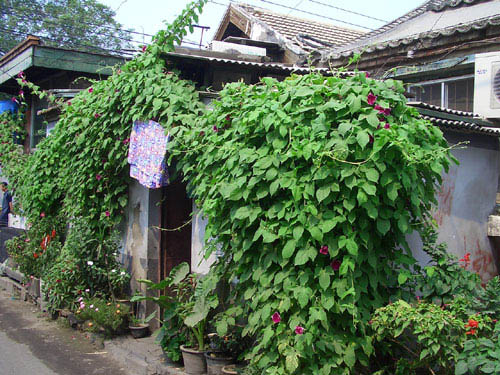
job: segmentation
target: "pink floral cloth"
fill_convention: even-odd
[[[138,180],[143,185],[149,188],[160,188],[169,184],[169,179],[168,170],[166,164],[166,149],[169,137],[161,125],[151,120],[147,122],[135,121],[133,127],[130,137],[128,160],[130,167],[130,176]]]

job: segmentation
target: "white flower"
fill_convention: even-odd
[[[90,289],[85,289],[85,292],[88,292],[86,293],[90,292]]]
[[[114,273],[116,272],[116,269],[112,269],[111,272]]]
[[[95,308],[96,313],[98,310],[99,312],[99,308]]]
[[[122,276],[124,276],[126,274],[123,270],[120,274]]]
[[[81,302],[83,299],[83,297],[80,297],[78,300],[78,302]]]
[[[87,261],[87,263],[90,267],[91,266],[95,263],[92,261]]]
[[[94,305],[92,304],[88,307],[93,308],[94,308]]]

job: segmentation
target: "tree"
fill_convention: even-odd
[[[129,31],[121,29],[122,25],[114,20],[115,14],[113,10],[95,0],[0,0],[0,55],[4,54],[20,42],[29,34],[40,36],[46,45],[50,45],[94,52],[119,53],[130,46],[132,39]]]

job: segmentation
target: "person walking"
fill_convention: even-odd
[[[3,195],[2,206],[0,214],[0,227],[7,227],[8,225],[8,214],[12,212],[13,208],[12,207],[12,196],[8,190],[8,186],[7,182],[1,182],[0,187],[4,194]]]

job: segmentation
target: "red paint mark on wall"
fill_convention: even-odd
[[[451,168],[449,172],[443,176],[443,181],[441,185],[441,189],[437,193],[437,198],[438,204],[437,211],[433,215],[433,217],[436,221],[439,227],[441,225],[445,217],[450,216],[452,208],[453,198],[453,194],[455,190],[455,185],[457,172],[457,168]]]
[[[478,273],[484,283],[497,275],[496,267],[495,265],[493,256],[490,250],[482,250],[479,239],[476,239],[475,249],[470,250],[471,256],[471,270]]]

